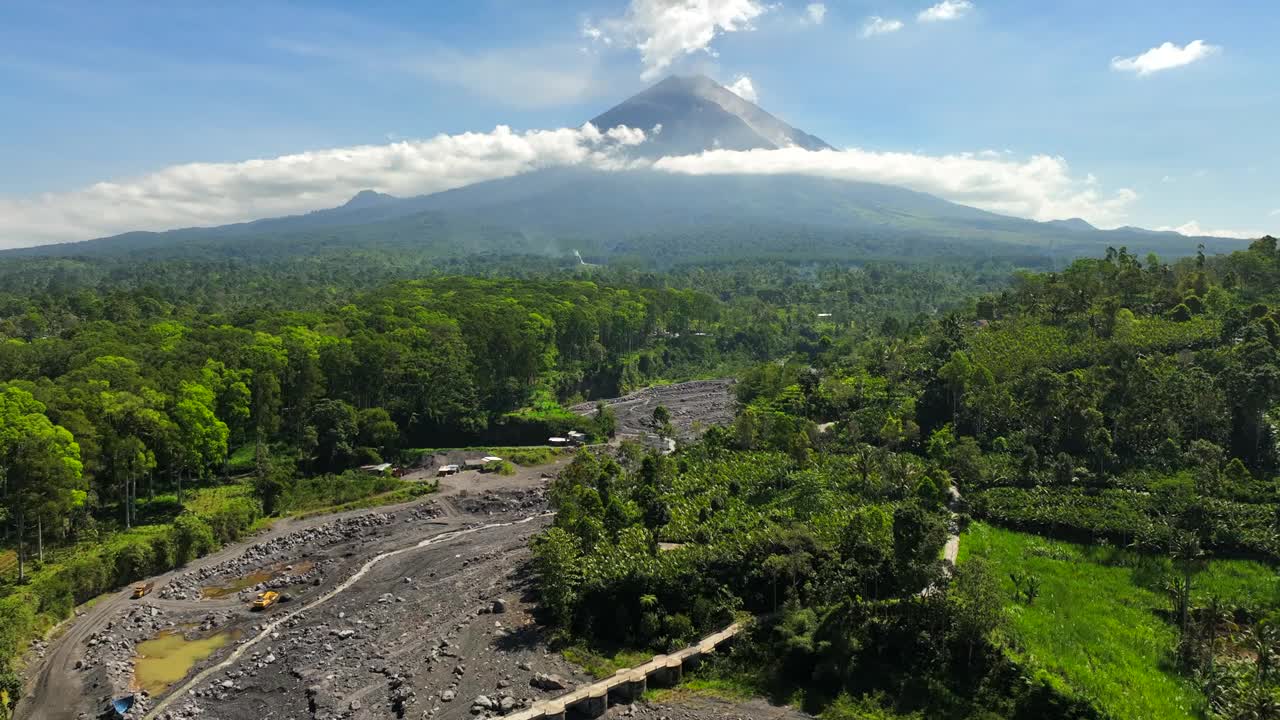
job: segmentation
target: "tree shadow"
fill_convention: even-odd
[[[511,630],[496,638],[492,643],[494,648],[506,652],[522,650],[533,650],[547,644],[547,632],[542,626],[535,623],[531,623]]]

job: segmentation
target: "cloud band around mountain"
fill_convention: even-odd
[[[655,169],[686,174],[797,174],[901,186],[990,211],[1039,220],[1081,217],[1100,226],[1115,225],[1138,196],[1132,189],[1121,189],[1109,195],[1099,191],[1093,178],[1073,179],[1066,161],[1061,157],[1038,155],[1021,161],[993,152],[956,154],[936,156],[911,153],[878,152],[859,149],[808,151],[796,147],[773,150],[728,151],[714,150],[695,155],[661,158],[654,163]]]
[[[610,168],[625,163],[618,149],[644,141],[644,131],[618,127],[604,134],[589,124],[579,128],[517,132],[503,125],[491,132],[436,136],[432,139],[330,149],[233,163],[193,163],[177,165],[132,179],[97,183],[81,190],[15,198],[0,197],[0,249],[81,240],[130,231],[216,225],[335,207],[360,190],[372,188],[399,196],[432,193],[546,167],[576,165]]]
[[[0,247],[16,247],[87,239],[127,231],[215,225],[335,207],[360,190],[371,189],[402,196],[430,193],[549,167],[572,166],[612,169],[647,167],[663,172],[693,174],[797,174],[898,185],[995,212],[1041,220],[1079,216],[1101,226],[1118,224],[1137,195],[1128,188],[1104,194],[1091,177],[1074,178],[1064,158],[1044,155],[1019,160],[999,153],[935,155],[870,151],[861,149],[808,151],[799,148],[741,151],[714,150],[695,155],[663,157],[654,161],[629,160],[622,151],[646,138],[643,130],[616,128],[604,134],[588,124],[580,128],[519,132],[501,126],[492,132],[439,136],[426,140],[332,149],[233,163],[197,163],[174,166],[130,180],[98,183],[82,190],[0,200]]]

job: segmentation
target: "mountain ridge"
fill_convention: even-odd
[[[6,254],[107,256],[117,252],[182,253],[187,242],[213,247],[221,243],[249,256],[272,244],[274,253],[292,238],[302,249],[321,238],[326,249],[348,242],[352,249],[385,241],[408,248],[416,236],[422,245],[458,252],[501,252],[506,241],[512,251],[560,252],[583,247],[606,259],[620,249],[643,256],[649,246],[677,256],[699,256],[709,249],[683,246],[702,238],[735,235],[745,244],[767,252],[769,239],[799,227],[819,256],[853,258],[870,244],[882,252],[894,241],[905,247],[969,248],[976,253],[1035,253],[1055,257],[1097,253],[1111,245],[1164,254],[1190,254],[1201,241],[1226,250],[1244,246],[1243,242],[1137,229],[1100,230],[1080,218],[1042,222],[996,214],[902,187],[794,174],[689,175],[649,169],[597,170],[571,166],[538,170],[425,195],[399,198],[371,188],[358,192],[340,206],[305,213],[212,227],[129,233],[79,242],[2,251]],[[648,129],[651,138],[639,146],[642,155],[700,152],[717,147],[741,150],[793,146],[815,150],[832,149],[825,141],[789,125],[704,76],[671,76],[605,111],[593,120],[602,131],[621,124]]]

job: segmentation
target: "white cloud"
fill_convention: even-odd
[[[1155,228],[1160,231],[1173,231],[1189,236],[1202,236],[1241,239],[1254,239],[1264,236],[1266,232],[1259,230],[1221,230],[1207,229],[1201,226],[1199,222],[1192,220],[1179,226],[1164,226]]]
[[[746,75],[741,75],[731,84],[726,88],[746,101],[753,103],[758,103],[758,95],[756,90],[750,77]]]
[[[921,22],[932,22],[956,20],[975,7],[970,0],[941,0],[943,1],[920,12],[916,18]]]
[[[411,195],[434,192],[550,166],[583,165],[606,168],[625,165],[617,149],[644,141],[644,131],[616,127],[604,134],[588,124],[576,129],[516,132],[502,125],[491,132],[442,135],[426,140],[330,149],[235,163],[194,163],[174,166],[133,179],[98,183],[81,190],[19,198],[0,198],[0,247],[16,247],[87,239],[119,232],[222,224],[333,207],[364,188],[400,195]]]
[[[752,30],[752,22],[773,7],[760,0],[631,0],[626,13],[621,17],[586,25],[587,36],[602,42],[633,48],[640,52],[644,69],[641,76],[646,81],[656,79],[683,55],[699,52],[714,53],[710,45],[718,34]]]
[[[1040,155],[1023,160],[998,155],[969,153],[935,156],[913,153],[877,152],[859,149],[811,151],[795,148],[771,150],[734,151],[714,150],[697,155],[661,158],[654,163],[658,170],[691,174],[799,174],[896,185],[934,194],[952,201],[1000,213],[1042,220],[1081,217],[1100,227],[1116,226],[1139,195],[1126,187],[1107,195],[1086,178],[1074,178],[1064,158]]]
[[[867,20],[862,29],[862,37],[868,37],[895,32],[901,29],[904,25],[902,21],[894,19],[885,19],[879,16],[871,16]]]
[[[1268,214],[1271,216],[1280,216],[1280,208],[1273,210]]]
[[[611,44],[612,39],[608,36],[599,28],[588,22],[583,25],[582,33],[583,37],[589,40],[602,42],[605,44]]]
[[[646,132],[621,128],[603,133],[588,125],[575,129],[517,132],[502,126],[491,132],[436,136],[432,139],[324,150],[234,163],[198,163],[175,166],[136,178],[100,183],[81,190],[19,198],[0,198],[0,248],[86,239],[125,231],[213,225],[302,212],[338,205],[360,190],[371,189],[403,196],[434,192],[547,167],[576,165],[604,169],[645,166],[647,161],[625,160],[619,147],[643,142]],[[995,212],[1041,220],[1081,217],[1103,228],[1118,225],[1138,195],[1127,188],[1107,192],[1095,177],[1073,175],[1064,158],[1044,155],[1021,158],[1006,153],[990,152],[938,155],[870,151],[861,149],[809,151],[793,147],[774,150],[735,151],[714,150],[695,155],[661,158],[651,163],[658,171],[692,174],[799,174],[902,186]],[[1199,227],[1185,226],[1183,232],[1201,231]]]
[[[824,23],[827,8],[825,4],[820,2],[816,2],[806,5],[806,14],[809,21],[819,25]]]
[[[1115,70],[1125,72],[1133,72],[1140,76],[1145,76],[1153,73],[1184,66],[1205,58],[1222,50],[1219,46],[1208,44],[1201,40],[1195,40],[1180,48],[1171,42],[1166,42],[1139,55],[1125,58],[1117,57],[1111,61],[1111,67]]]

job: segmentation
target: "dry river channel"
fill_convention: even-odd
[[[512,715],[590,684],[593,679],[549,649],[543,628],[534,621],[528,542],[551,522],[546,496],[548,478],[569,460],[564,456],[552,466],[520,469],[515,476],[464,474],[445,479],[439,492],[403,505],[279,522],[270,530],[154,579],[155,591],[135,601],[126,588],[82,609],[29,653],[26,689],[16,712],[16,720],[78,720],[102,716],[110,699],[132,694],[138,701],[127,718],[165,720],[370,720],[374,718],[473,718]],[[610,707],[609,717],[694,718],[802,718],[807,716],[757,700],[739,703],[675,692],[659,700]],[[288,600],[259,613],[248,608],[253,595],[271,588]],[[726,396],[726,383],[698,383],[694,395]]]
[[[135,601],[122,589],[70,620],[53,641],[32,651],[27,692],[16,712],[19,720],[77,720],[101,715],[110,698],[134,693],[138,700],[130,718],[314,718],[471,717],[476,698],[488,700],[495,715],[551,696],[587,679],[547,647],[533,618],[527,567],[529,540],[550,521],[545,500],[546,480],[523,473],[515,477],[488,476],[453,479],[438,493],[404,505],[283,523],[264,534],[156,579],[153,594]],[[268,587],[290,599],[262,612],[250,611],[247,600]],[[161,658],[138,657],[154,648],[175,653]],[[246,576],[263,582],[241,587]]]

